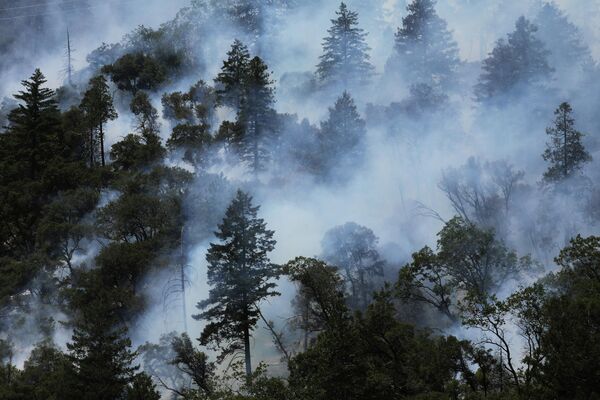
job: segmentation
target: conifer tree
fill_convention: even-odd
[[[105,166],[106,162],[105,158],[104,139],[104,126],[109,120],[113,120],[117,118],[117,114],[113,105],[113,100],[105,77],[101,75],[92,78],[89,82],[89,88],[84,95],[80,107],[85,114],[87,120],[89,132],[89,140],[88,144],[89,148],[90,166],[94,166],[96,160],[95,149],[99,145],[101,165]]]
[[[227,54],[227,60],[224,61],[220,72],[215,80],[217,87],[217,95],[221,104],[234,108],[235,110],[239,110],[243,99],[244,87],[244,81],[247,75],[250,61],[250,57],[248,49],[242,42],[236,39]]]
[[[366,134],[365,121],[361,119],[354,101],[348,92],[344,92],[342,96],[338,98],[334,106],[329,109],[329,118],[325,121],[321,123],[321,128],[319,134],[319,155],[321,167],[324,175],[340,173],[348,173],[348,169],[359,164],[363,158],[364,153],[363,142]]]
[[[555,111],[555,115],[554,126],[547,128],[546,132],[550,137],[550,141],[546,150],[543,155],[544,160],[550,163],[548,170],[544,174],[544,179],[548,182],[556,182],[571,176],[582,168],[585,163],[591,161],[591,157],[584,147],[581,141],[583,134],[575,129],[575,121],[572,115],[572,109],[569,103],[563,102]]]
[[[220,242],[211,244],[206,257],[208,264],[208,283],[212,286],[207,299],[198,303],[197,307],[201,310],[207,310],[193,317],[209,321],[200,338],[202,344],[213,344],[216,349],[221,350],[221,359],[243,349],[245,356],[246,373],[248,378],[252,375],[250,345],[250,336],[260,316],[260,302],[265,299],[280,294],[275,291],[276,284],[269,280],[279,276],[278,268],[269,262],[268,253],[274,249],[276,242],[273,238],[274,232],[267,229],[265,221],[257,217],[259,207],[252,206],[252,197],[239,190],[229,206],[216,234]]]
[[[73,366],[74,384],[72,391],[74,399],[78,395],[85,399],[94,400],[111,400],[125,397],[128,386],[133,381],[136,369],[133,365],[135,354],[130,350],[131,342],[127,335],[127,329],[119,320],[119,313],[122,306],[120,290],[113,287],[102,279],[99,269],[86,274],[81,277],[80,285],[74,291],[72,297],[72,305],[78,308],[79,314],[76,320],[71,343],[67,344],[69,352],[69,358]]]
[[[554,3],[546,3],[541,8],[534,21],[538,29],[537,35],[551,52],[548,56],[550,65],[560,73],[571,73],[574,67],[590,66],[593,62],[589,48],[584,42],[580,31]]]
[[[240,138],[239,144],[241,158],[250,168],[255,176],[265,169],[265,164],[269,158],[269,151],[268,146],[273,136],[276,126],[275,110],[273,109],[274,95],[273,83],[267,66],[258,56],[250,61],[244,81],[244,97],[238,117],[238,123],[244,128],[244,133]]]
[[[402,19],[402,27],[398,29],[395,37],[394,54],[386,68],[391,69],[396,69],[400,76],[407,76],[409,81],[413,84],[425,84],[429,85],[448,84],[454,75],[460,62],[457,45],[454,41],[445,21],[439,17],[435,9],[435,0],[415,0],[407,6],[408,15]]]
[[[56,155],[57,147],[59,143],[60,115],[55,98],[55,91],[42,86],[47,82],[45,77],[38,68],[29,79],[21,82],[25,89],[14,96],[22,103],[8,115],[9,125],[8,134],[14,146],[11,150],[16,160],[16,167],[25,161],[28,167],[22,172],[31,179],[37,179],[41,171],[49,160]]]
[[[490,100],[498,96],[509,94],[515,89],[538,83],[541,79],[548,78],[553,71],[548,62],[549,52],[541,41],[536,37],[537,27],[521,16],[516,22],[515,31],[509,34],[507,41],[500,39],[489,56],[483,62],[483,70],[475,90],[476,97],[480,101]]]
[[[370,80],[374,69],[370,62],[370,57],[368,53],[370,49],[365,40],[367,33],[362,29],[358,27],[358,13],[349,10],[346,4],[342,2],[339,9],[336,13],[338,17],[331,20],[332,26],[328,31],[329,36],[325,38],[322,45],[323,51],[316,72],[318,79],[322,85],[340,85],[344,90],[355,84],[367,84]]]

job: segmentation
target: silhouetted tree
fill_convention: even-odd
[[[245,80],[247,76],[250,62],[250,56],[247,47],[240,41],[236,39],[227,54],[227,60],[224,61],[220,71],[215,80],[217,87],[216,93],[221,104],[229,106],[236,110],[240,110],[244,95]]]
[[[113,105],[113,100],[108,85],[104,76],[100,75],[90,80],[88,89],[84,95],[79,108],[83,111],[88,124],[89,133],[88,144],[88,148],[90,160],[90,166],[94,166],[95,162],[95,148],[99,145],[101,165],[105,167],[104,130],[104,126],[109,120],[113,120],[118,117]]]
[[[458,47],[447,27],[446,22],[436,14],[434,0],[415,0],[407,6],[408,15],[402,19],[402,27],[396,32],[394,49],[395,53],[387,67],[389,69],[399,69],[398,76],[403,77],[413,84],[446,85],[452,80],[459,64]]]
[[[267,66],[259,57],[255,57],[249,62],[247,74],[244,79],[244,94],[238,117],[238,123],[244,128],[244,133],[239,139],[238,145],[241,158],[251,169],[255,176],[265,169],[265,164],[270,158],[269,146],[272,142],[276,127],[276,114],[273,108],[274,101],[274,94],[273,83]]]
[[[575,121],[572,115],[572,109],[569,103],[563,102],[555,111],[555,115],[554,126],[547,128],[546,132],[550,137],[551,141],[543,155],[544,160],[550,163],[548,170],[544,174],[544,180],[549,182],[562,180],[581,170],[585,163],[591,161],[591,157],[584,147],[581,141],[583,134],[575,129]]]
[[[351,169],[361,164],[364,156],[364,149],[363,144],[366,134],[365,122],[361,119],[354,101],[348,92],[344,92],[342,96],[338,98],[334,106],[329,109],[329,118],[321,124],[318,141],[320,172],[325,178],[340,175],[347,177],[350,173]]]
[[[239,190],[229,206],[216,234],[221,243],[211,243],[206,258],[208,262],[208,282],[211,286],[208,299],[198,303],[197,308],[206,310],[193,318],[207,320],[208,324],[203,331],[200,340],[202,344],[212,344],[217,349],[221,350],[221,359],[242,349],[245,354],[246,374],[249,380],[252,374],[250,344],[250,337],[260,315],[260,302],[266,298],[278,295],[275,290],[276,284],[270,280],[279,276],[278,268],[269,262],[268,253],[274,249],[276,241],[272,238],[274,232],[267,229],[265,221],[257,217],[259,207],[252,206],[252,197]]]
[[[502,39],[498,40],[490,55],[483,61],[482,72],[475,88],[476,97],[480,101],[491,100],[499,96],[510,94],[515,90],[529,86],[549,77],[553,71],[548,62],[549,52],[541,41],[536,37],[537,27],[521,16],[516,22],[515,31],[509,34],[507,42]]]
[[[369,61],[370,57],[368,53],[370,49],[365,40],[367,35],[358,25],[358,13],[349,10],[346,4],[342,2],[337,12],[338,18],[331,20],[332,26],[328,31],[329,35],[323,42],[323,53],[320,57],[320,62],[317,66],[317,76],[322,85],[338,85],[345,89],[356,84],[365,84],[369,82],[373,72],[373,67]]]
[[[380,257],[377,249],[378,239],[372,230],[352,222],[330,229],[322,239],[323,259],[332,265],[340,269],[343,276],[349,292],[348,298],[349,304],[353,309],[366,310],[372,298],[373,293],[381,282],[376,281],[382,277],[384,261]]]

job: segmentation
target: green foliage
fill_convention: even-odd
[[[69,359],[73,366],[73,376],[74,386],[71,390],[72,396],[77,394],[82,398],[105,400],[120,398],[126,393],[128,385],[133,381],[136,367],[132,366],[136,354],[130,351],[131,341],[126,335],[127,329],[120,320],[119,315],[123,307],[122,296],[118,288],[106,281],[100,270],[93,270],[81,276],[78,288],[72,291],[72,302],[78,311],[71,343],[67,345],[69,352]]]
[[[238,122],[245,132],[239,139],[237,145],[241,160],[247,164],[255,176],[266,169],[266,164],[270,158],[270,147],[273,143],[276,129],[276,114],[273,108],[274,101],[274,90],[272,86],[273,82],[267,66],[259,57],[255,57],[249,62],[247,74],[244,79],[244,94],[238,115]]]
[[[357,84],[363,85],[368,84],[375,68],[370,63],[369,48],[365,39],[367,35],[358,25],[358,12],[350,11],[343,1],[336,12],[337,18],[331,20],[332,25],[328,32],[329,36],[323,39],[323,53],[317,66],[316,74],[321,84],[329,86],[338,86],[345,90]]]
[[[394,318],[394,308],[388,294],[380,294],[364,315],[349,320],[342,326],[326,330],[317,338],[316,343],[305,352],[295,357],[290,365],[290,389],[301,399],[328,399],[335,398],[358,399],[399,399],[420,393],[445,393],[461,369],[462,344],[454,338],[435,338],[408,325],[403,324]]]
[[[134,94],[141,90],[154,90],[167,80],[166,72],[163,66],[152,57],[139,52],[126,54],[118,59],[113,64],[107,65],[102,68],[102,72],[111,76],[111,79],[117,86],[121,90],[130,92]]]
[[[219,100],[219,103],[233,108],[238,111],[241,107],[244,94],[244,82],[248,73],[250,61],[250,55],[247,47],[240,40],[235,40],[227,54],[227,58],[223,63],[221,70],[215,79],[217,90],[216,92]]]
[[[348,92],[344,92],[336,101],[335,105],[329,109],[329,116],[327,120],[322,122],[317,142],[318,166],[319,174],[322,178],[334,180],[338,179],[345,180],[350,176],[352,170],[364,161],[364,140],[366,133],[365,121],[361,119],[354,101]]]
[[[101,166],[105,166],[104,132],[103,127],[110,120],[114,120],[118,116],[113,105],[113,100],[106,80],[104,76],[100,75],[91,79],[89,83],[89,88],[85,93],[79,107],[83,113],[89,133],[87,145],[87,150],[89,154],[89,164],[91,168],[95,165],[97,158],[97,147],[100,151]]]
[[[376,290],[383,273],[384,262],[377,251],[378,239],[370,229],[351,222],[331,229],[327,231],[321,243],[323,250],[322,256],[325,261],[341,270],[347,287],[349,304],[352,309],[365,311],[372,299],[372,293]]]
[[[402,77],[413,84],[423,84],[435,86],[440,85],[446,86],[452,83],[459,65],[458,46],[454,41],[445,21],[436,14],[434,0],[415,0],[407,6],[408,13],[402,20],[402,27],[396,32],[394,48],[396,52],[387,65],[388,69],[399,69],[398,76]]]
[[[541,366],[542,377],[539,383],[542,388],[548,390],[542,394],[560,397],[567,396],[578,399],[599,397],[600,393],[597,386],[598,376],[597,360],[600,355],[599,323],[600,319],[600,269],[600,238],[593,236],[585,238],[578,235],[560,254],[556,261],[562,268],[551,280],[555,293],[545,302],[542,314],[545,328],[540,341],[541,345],[540,351],[545,358]]]
[[[549,52],[541,41],[536,36],[537,27],[529,22],[526,18],[520,16],[515,25],[515,31],[509,34],[507,42],[503,39],[498,40],[490,55],[483,61],[482,72],[475,88],[475,95],[479,101],[497,100],[506,95],[514,94],[515,91],[531,85],[536,84],[550,76],[553,70],[548,63]]]
[[[507,249],[503,243],[496,240],[493,231],[481,229],[459,217],[455,217],[447,223],[438,235],[438,252],[434,253],[428,246],[413,254],[413,261],[400,270],[397,288],[400,298],[428,303],[452,320],[456,319],[456,311],[452,307],[459,291],[463,292],[467,297],[478,305],[486,305],[488,297],[496,293],[503,283],[512,278],[516,278],[531,270],[535,265],[528,256],[519,258],[515,252]]]
[[[251,375],[250,352],[250,334],[258,321],[260,313],[259,309],[261,300],[280,294],[274,290],[277,285],[271,280],[279,276],[279,269],[269,262],[268,255],[274,248],[276,242],[272,239],[274,232],[267,229],[265,221],[257,217],[259,207],[252,206],[252,198],[242,191],[238,191],[216,233],[220,243],[211,243],[206,257],[208,264],[208,283],[212,286],[207,299],[198,303],[197,307],[205,311],[193,317],[197,319],[203,319],[209,322],[203,331],[200,340],[202,344],[211,344],[221,352],[221,359],[242,349],[245,351],[247,376]]]
[[[582,169],[583,165],[593,159],[583,146],[582,141],[583,134],[574,128],[575,121],[572,115],[572,109],[569,103],[564,102],[554,111],[555,117],[554,126],[547,128],[546,132],[550,137],[551,142],[547,144],[547,148],[543,155],[544,160],[550,163],[548,170],[544,174],[544,180],[548,182],[557,182],[569,178]]]

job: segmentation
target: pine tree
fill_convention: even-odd
[[[217,95],[221,104],[234,108],[235,110],[239,110],[243,101],[244,87],[244,81],[247,75],[250,61],[250,57],[248,49],[242,42],[236,39],[232,45],[230,50],[227,54],[227,60],[223,61],[223,65],[215,81],[217,85]]]
[[[356,84],[367,84],[373,74],[373,67],[370,63],[370,57],[368,53],[370,49],[365,40],[367,33],[362,29],[358,27],[358,13],[349,10],[343,1],[336,13],[339,17],[331,20],[332,26],[328,31],[329,36],[323,39],[323,53],[320,58],[316,74],[322,85],[339,85],[344,89]]]
[[[548,78],[553,71],[548,62],[549,52],[541,41],[536,37],[537,27],[521,16],[517,21],[515,31],[509,34],[507,42],[502,39],[498,40],[491,54],[483,62],[483,70],[475,90],[476,97],[480,101],[490,100],[495,97],[510,94],[513,90],[538,83],[541,79]]]
[[[195,319],[203,319],[209,322],[202,333],[200,340],[202,344],[214,343],[215,349],[221,350],[221,359],[240,350],[244,351],[247,377],[252,375],[250,347],[250,337],[260,315],[259,305],[262,300],[280,294],[275,291],[276,284],[269,281],[279,275],[279,271],[269,260],[268,255],[274,248],[276,242],[273,238],[274,232],[267,229],[265,221],[257,217],[259,207],[252,206],[252,197],[242,191],[238,191],[216,233],[220,243],[211,243],[206,258],[208,264],[208,283],[212,286],[207,299],[198,303],[197,307],[205,312],[194,316]]]
[[[551,52],[548,57],[550,65],[557,70],[557,74],[566,75],[573,71],[573,67],[582,67],[591,66],[593,63],[589,48],[583,41],[581,32],[554,3],[547,3],[542,6],[535,19],[535,23],[538,28],[537,34]]]
[[[585,163],[591,161],[591,157],[584,147],[581,141],[583,134],[575,129],[575,121],[572,115],[572,109],[569,103],[563,102],[555,111],[555,117],[554,126],[547,128],[546,132],[550,137],[551,141],[543,155],[544,160],[550,163],[548,170],[544,174],[544,179],[548,182],[556,182],[571,176],[582,168]]]
[[[113,100],[106,80],[104,76],[100,75],[93,78],[89,81],[89,88],[84,95],[80,105],[81,110],[84,112],[87,120],[89,132],[89,139],[88,143],[90,166],[94,166],[96,161],[95,148],[99,145],[101,165],[105,167],[104,130],[104,125],[110,120],[114,120],[118,116],[113,105]]]
[[[72,297],[72,303],[79,311],[79,315],[76,320],[71,343],[67,344],[69,352],[69,358],[73,366],[73,371],[75,386],[72,391],[75,397],[90,400],[111,400],[123,398],[129,385],[133,381],[136,368],[132,366],[135,355],[130,349],[131,342],[127,335],[127,329],[119,320],[119,312],[121,308],[119,290],[106,282],[105,283],[97,269],[82,276],[81,285],[74,289]]]
[[[408,81],[414,84],[426,84],[431,85],[448,84],[452,79],[460,62],[457,45],[454,41],[445,21],[437,15],[434,0],[415,0],[407,6],[408,15],[402,19],[402,27],[398,29],[395,38],[394,55],[386,68],[390,69],[397,69],[400,76],[408,76]]]
[[[8,134],[14,147],[10,150],[16,158],[14,168],[26,161],[27,167],[23,173],[31,179],[37,179],[41,171],[52,157],[56,156],[60,140],[60,115],[55,98],[55,92],[48,88],[42,87],[46,82],[45,76],[37,68],[29,79],[21,82],[25,89],[14,96],[22,103],[8,115],[9,125]]]
[[[244,79],[244,95],[237,121],[244,128],[244,133],[240,139],[239,146],[242,160],[250,167],[255,176],[265,169],[265,164],[269,159],[269,152],[268,148],[276,128],[275,110],[273,109],[274,95],[273,83],[267,66],[258,56],[250,61],[247,74]]]
[[[329,118],[325,121],[321,123],[321,128],[319,134],[319,155],[322,172],[324,176],[340,174],[347,174],[349,169],[361,163],[364,155],[364,151],[363,142],[366,134],[365,121],[361,119],[354,101],[348,92],[344,92],[342,96],[337,100],[333,108],[329,108]]]

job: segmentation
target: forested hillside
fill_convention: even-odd
[[[179,4],[28,0],[0,2],[0,70],[5,77],[0,90],[20,86],[16,93],[1,93],[0,121],[0,400],[140,400],[179,399],[190,400],[599,399],[600,393],[600,59],[596,37],[600,6],[577,1],[399,0],[395,1],[193,0],[178,10]],[[128,14],[161,21],[159,26],[127,26]],[[109,31],[131,28],[119,42],[111,41]],[[75,57],[75,48],[94,48]]]

